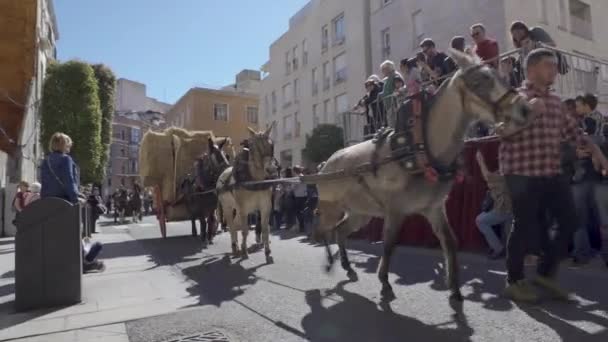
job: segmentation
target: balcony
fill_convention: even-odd
[[[570,19],[571,28],[570,30],[572,34],[585,39],[589,40],[593,40],[593,29],[592,22],[575,16],[571,16]]]

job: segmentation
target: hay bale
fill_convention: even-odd
[[[176,191],[177,183],[193,171],[194,163],[196,159],[202,154],[208,152],[208,138],[215,139],[213,132],[209,131],[197,131],[191,132],[178,128],[172,127],[162,132],[158,132],[148,131],[144,136],[141,143],[140,148],[139,162],[140,166],[140,173],[144,186],[160,186],[162,193],[163,201],[172,202],[176,199]]]

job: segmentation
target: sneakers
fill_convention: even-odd
[[[546,277],[541,276],[537,276],[533,281],[535,285],[536,285],[545,290],[550,294],[552,298],[565,301],[570,300],[570,293],[563,289],[558,286],[557,282],[553,279]]]
[[[519,302],[524,302],[533,303],[538,302],[540,298],[535,290],[529,283],[527,280],[524,279],[511,284],[508,284],[504,291],[504,295],[514,301]]]
[[[105,271],[105,264],[101,261],[97,261],[97,260],[91,263],[85,263],[83,266],[83,273],[100,273],[104,271]]]

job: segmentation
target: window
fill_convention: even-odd
[[[318,92],[318,82],[317,77],[318,79],[317,72],[317,68],[313,68],[312,71],[312,95],[316,95]]]
[[[274,91],[272,91],[271,96],[272,109],[272,113],[273,115],[276,114],[277,110],[277,99],[276,92]]]
[[[294,121],[295,125],[294,129],[295,129],[294,135],[295,137],[299,137],[301,132],[301,124],[299,120],[298,113],[297,111],[294,115]]]
[[[568,12],[566,2],[568,0],[559,0],[560,22],[559,26],[558,27],[564,30],[567,30],[568,26]]]
[[[412,18],[414,37],[414,48],[418,48],[419,43],[420,43],[424,36],[424,27],[422,17],[422,10],[418,10],[412,14]]]
[[[342,54],[334,58],[334,69],[335,73],[334,76],[334,80],[335,84],[338,84],[343,82],[347,80],[346,54]]]
[[[120,152],[121,157],[126,157],[126,153],[124,148],[122,148],[121,147]]]
[[[322,37],[321,44],[322,52],[325,52],[327,49],[329,45],[329,30],[327,25],[324,25],[322,28]]]
[[[317,103],[316,105],[315,103],[312,108],[313,122],[313,128],[316,128],[319,124],[318,107]]]
[[[124,141],[126,141],[126,136],[125,131],[122,127],[120,130],[120,139]]]
[[[289,106],[290,104],[291,106],[292,96],[292,91],[291,84],[289,83],[285,85],[284,85],[282,89],[283,101],[283,106],[284,108]]]
[[[292,65],[293,63],[293,69],[295,72],[298,68],[298,49],[296,45],[293,49],[293,60]]]
[[[247,122],[253,124],[258,124],[258,108],[254,106],[247,106],[246,112],[247,116]]]
[[[265,116],[268,117],[270,113],[270,104],[269,100],[268,95],[265,95],[264,108]]]
[[[304,40],[302,42],[302,66],[306,66],[308,63],[308,57],[307,42],[308,41]]]
[[[335,98],[335,104],[336,108],[335,113],[339,114],[347,112],[349,108],[347,94],[341,94]]]
[[[548,13],[547,8],[548,10],[547,4],[547,0],[538,0],[539,12],[539,17],[540,21],[544,23],[548,23]]]
[[[293,123],[293,116],[289,115],[288,115],[283,118],[283,136],[284,140],[288,140],[292,138],[293,136],[293,132],[294,128]]]
[[[127,172],[126,167],[124,163],[121,165],[121,172],[124,176]]]
[[[228,104],[214,104],[214,120],[219,121],[228,121]]]
[[[285,55],[285,71],[286,75],[290,74],[291,70],[291,65],[292,61],[290,59],[290,53],[288,50]]]
[[[140,140],[140,129],[138,128],[132,127],[131,130],[131,143],[134,144],[138,144]]]
[[[293,86],[293,97],[294,103],[298,103],[300,101],[298,100],[299,94],[298,79],[294,79]]]
[[[589,5],[579,0],[569,0],[570,14],[570,27],[571,33],[584,39],[593,40],[593,30],[591,14],[591,9]]]
[[[382,44],[382,60],[386,60],[390,59],[391,47],[391,45],[390,28],[386,28],[381,32]]]
[[[323,116],[323,123],[328,123],[328,118],[330,110],[331,102],[329,99],[324,101],[324,106],[323,111],[324,109]]]
[[[129,157],[132,158],[137,159],[139,155],[139,151],[138,146],[130,146],[129,149],[129,153],[130,153]]]
[[[138,169],[138,165],[137,160],[131,160],[130,163],[130,173],[133,174],[137,174],[139,172]]]
[[[323,65],[323,90],[328,90],[330,87],[330,83],[329,66],[329,62],[325,62]]]
[[[345,23],[344,14],[341,14],[332,21],[333,27],[333,41],[334,45],[338,45],[344,43],[345,39]]]

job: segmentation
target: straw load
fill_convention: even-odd
[[[179,128],[171,127],[162,132],[148,131],[143,137],[140,147],[139,161],[141,178],[145,187],[160,186],[163,201],[173,203],[178,196],[176,190],[182,180],[189,174],[193,173],[195,160],[204,153],[208,152],[208,138],[216,140],[212,131],[196,131],[190,132]]]

